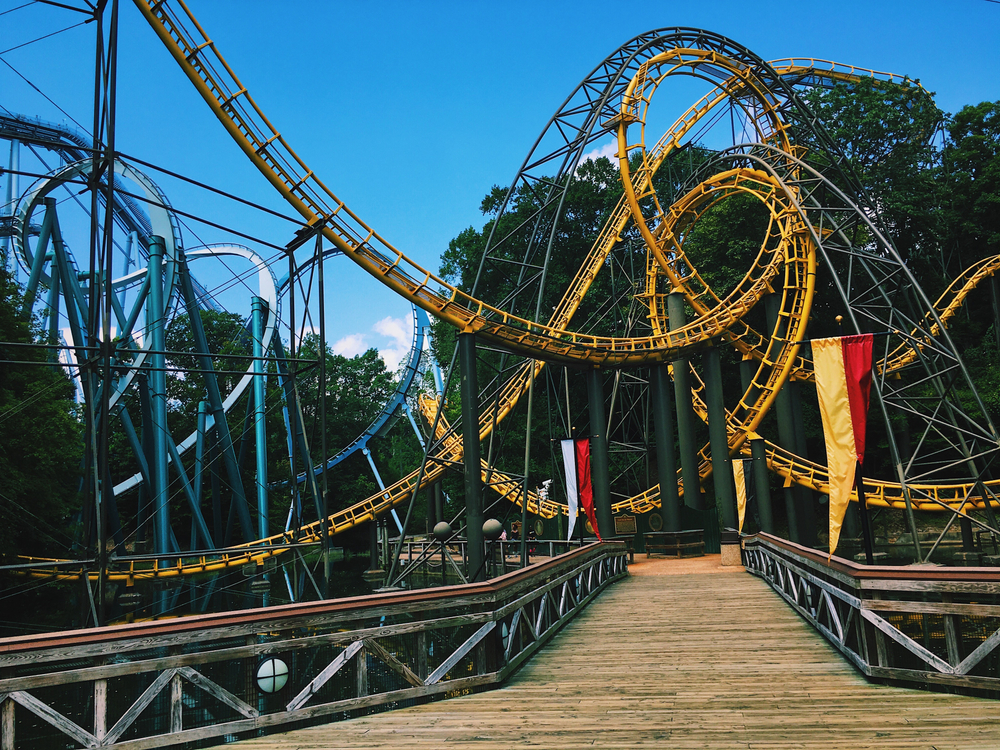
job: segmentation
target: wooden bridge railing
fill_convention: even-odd
[[[627,575],[624,544],[594,544],[483,583],[419,590],[70,632],[0,640],[0,746],[1,750],[82,747],[150,748],[251,734],[265,728],[317,720],[331,721],[367,710],[380,710],[497,686],[611,582]]]
[[[828,563],[827,555],[763,533],[743,539],[743,558],[748,570],[764,579],[868,678],[941,690],[952,687],[1000,698],[1000,570],[988,568],[862,566],[834,556]]]

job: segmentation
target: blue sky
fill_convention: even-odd
[[[910,75],[936,93],[939,106],[952,113],[965,104],[1000,98],[996,77],[1000,50],[1000,4],[979,0],[807,3],[776,0],[766,4],[739,2],[662,3],[590,2],[305,2],[287,3],[190,0],[189,6],[270,119],[301,157],[352,209],[404,252],[434,270],[449,240],[469,225],[481,226],[480,201],[493,184],[508,184],[547,120],[576,85],[604,57],[639,32],[666,26],[700,27],[724,34],[768,59],[794,56],[826,59]],[[132,5],[122,1],[118,143],[122,151],[287,213],[281,201],[235,146]],[[404,348],[409,336],[408,306],[343,259],[329,265],[330,340],[386,350]],[[82,26],[1,56],[84,126],[91,124],[93,26]],[[249,212],[164,178],[156,178],[175,205],[283,246],[291,237],[289,224]],[[79,22],[76,13],[36,4],[15,11],[25,0],[0,0],[0,37],[0,51]],[[0,64],[0,105],[10,111],[61,123],[66,117],[13,73]],[[220,232],[197,226],[186,244],[224,240]]]

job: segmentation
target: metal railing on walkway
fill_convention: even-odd
[[[609,584],[627,575],[625,546],[616,542],[590,545],[486,582],[245,611],[0,640],[0,747],[4,750],[82,747],[150,748],[251,735],[266,728],[345,718],[364,711],[382,710],[498,686]]]
[[[1000,570],[987,568],[903,566],[863,566],[818,552],[763,533],[743,539],[743,559],[748,570],[766,580],[785,600],[868,678],[898,684],[940,690],[957,689],[1000,698]]]

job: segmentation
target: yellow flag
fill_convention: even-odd
[[[734,478],[737,496],[737,503],[739,523],[739,531],[742,532],[745,518],[747,499],[747,495],[745,479],[745,469],[743,460],[737,459],[732,462]]]

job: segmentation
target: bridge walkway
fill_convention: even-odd
[[[737,568],[721,568],[715,555],[697,560],[637,562],[630,578],[612,586],[501,689],[227,745],[240,750],[315,750],[375,748],[600,748],[908,748],[1000,748],[1000,702],[868,683],[761,580]]]

